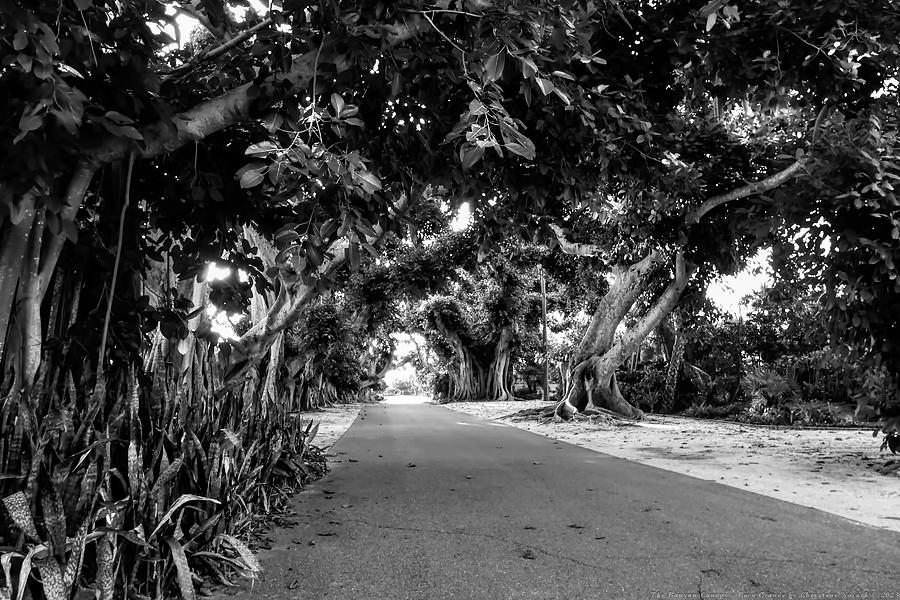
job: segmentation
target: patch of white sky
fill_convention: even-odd
[[[772,281],[771,256],[771,249],[761,249],[748,263],[744,269],[735,275],[721,276],[712,281],[707,290],[707,295],[718,308],[736,317],[742,317],[746,312],[748,302],[753,294],[770,285]]]
[[[177,41],[171,46],[171,50],[184,47],[190,40],[191,33],[200,25],[200,21],[189,14],[171,5],[166,8],[167,15],[175,17],[176,26],[170,24],[163,26],[154,23],[149,26],[159,31],[164,31]],[[265,15],[268,11],[267,6],[259,0],[249,0],[250,8],[229,6],[228,8],[236,20],[243,20],[246,16],[248,10],[252,10],[258,15]],[[277,27],[285,31],[290,31],[290,26],[283,24]]]

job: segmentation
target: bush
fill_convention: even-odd
[[[662,362],[640,365],[637,369],[617,373],[617,379],[623,396],[639,408],[648,412],[652,412],[662,405],[664,401],[666,378],[666,363]]]
[[[746,402],[735,402],[719,406],[703,405],[694,405],[683,411],[682,415],[695,418],[722,419],[733,419],[744,413],[746,406]]]

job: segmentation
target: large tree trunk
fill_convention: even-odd
[[[683,323],[678,311],[674,311],[672,320],[675,333],[675,339],[672,350],[667,369],[665,389],[660,410],[662,412],[668,412],[674,404],[677,384],[681,374],[684,361],[685,351],[685,338],[683,330]]]
[[[512,330],[508,327],[502,329],[500,337],[496,345],[494,357],[488,368],[486,383],[485,398],[489,400],[498,401],[514,400],[514,395],[509,388],[510,372],[512,361],[511,343],[512,339]]]
[[[570,378],[570,388],[564,399],[556,407],[556,414],[567,420],[577,412],[583,412],[591,404],[633,418],[641,418],[643,413],[628,402],[622,395],[615,377],[616,370],[637,350],[644,339],[674,309],[690,276],[680,251],[676,257],[675,277],[633,328],[616,340],[615,333],[619,325],[640,295],[649,288],[654,269],[662,260],[661,253],[654,251],[645,259],[618,271],[609,291],[601,302],[579,346]]]
[[[449,397],[451,401],[461,402],[478,400],[482,388],[483,370],[469,350],[460,345],[458,349],[459,357],[455,371],[451,371],[451,387]]]
[[[601,388],[611,389],[611,378],[619,364],[614,365],[611,373],[587,373],[587,362],[593,357],[605,356],[613,348],[616,330],[639,296],[647,289],[654,271],[663,258],[658,251],[654,251],[641,261],[624,268],[617,268],[614,272],[614,278],[610,288],[599,304],[585,333],[575,352],[569,377],[569,388],[562,402],[570,405],[580,412],[586,409],[591,400],[598,404],[597,398],[604,398]],[[617,412],[632,413],[619,405],[619,409],[606,407]],[[567,408],[566,415],[572,411]]]

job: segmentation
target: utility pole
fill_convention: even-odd
[[[540,274],[540,283],[542,299],[543,345],[543,396],[545,402],[549,402],[548,371],[547,330],[547,313],[546,282],[543,267],[541,267]]]

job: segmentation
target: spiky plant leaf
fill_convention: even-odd
[[[258,560],[244,543],[230,535],[222,533],[217,537],[225,542],[235,550],[240,556],[253,576],[262,571],[262,567]]]
[[[176,511],[188,502],[195,501],[206,501],[217,505],[221,503],[218,500],[206,497],[190,494],[183,494],[174,503],[165,514],[148,538],[153,538],[169,521]]]
[[[114,550],[115,536],[107,533],[97,541],[97,572],[96,579],[98,594],[98,600],[113,600],[115,578],[114,567],[115,557]]]
[[[46,549],[46,547],[42,545],[38,545],[31,548],[24,558],[18,574],[18,591],[16,596],[16,600],[21,600],[24,596],[32,569],[32,564],[35,553],[41,549]]]
[[[49,536],[49,543],[52,553],[57,559],[65,560],[66,542],[66,518],[64,509],[61,500],[55,490],[51,487],[43,490],[40,496],[40,501],[43,514],[44,526]]]
[[[320,423],[316,421],[315,425],[308,429],[305,441],[305,446],[310,445],[315,438],[319,430]]]
[[[37,567],[41,577],[42,588],[47,600],[68,600],[68,590],[64,583],[63,573],[59,563],[54,556],[51,555],[35,561]]]
[[[171,550],[172,557],[176,567],[177,577],[179,586],[183,600],[196,600],[195,591],[193,584],[191,571],[183,548],[179,542],[170,536],[164,539]]]
[[[2,567],[4,578],[4,585],[0,589],[0,600],[10,600],[14,591],[12,573],[11,562],[14,557],[21,558],[20,554],[16,552],[5,552],[0,557],[0,567]]]
[[[67,561],[63,576],[65,585],[67,589],[71,589],[75,582],[81,570],[83,561],[84,553],[89,527],[94,519],[88,518],[83,521],[72,542],[72,549]]]
[[[40,540],[30,509],[26,495],[20,491],[3,498],[3,503],[6,509],[13,521],[25,534],[31,540],[36,542]]]
[[[150,496],[157,500],[167,491],[168,485],[177,475],[183,464],[183,457],[179,457],[166,467],[154,484],[150,492]]]

